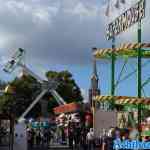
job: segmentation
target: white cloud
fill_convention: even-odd
[[[1,3],[0,8],[0,33],[1,37],[0,48],[10,50],[20,47],[24,48],[28,50],[28,54],[35,57],[31,59],[34,59],[46,62],[63,63],[80,63],[89,61],[88,58],[90,58],[90,50],[93,45],[96,45],[95,38],[96,38],[95,33],[97,33],[95,26],[96,22],[99,23],[100,21],[97,22],[98,12],[99,6],[97,6],[93,3],[89,3],[78,0],[71,1],[61,0],[56,0],[55,2],[52,0],[47,0],[43,1],[41,0],[37,1],[23,0],[0,0]],[[81,58],[79,62],[79,54]],[[3,55],[6,55],[5,51]],[[99,32],[101,29],[99,27]]]
[[[34,23],[39,25],[44,23],[45,25],[45,23],[50,25],[51,21],[50,19],[50,15],[48,9],[43,9],[39,8],[41,9],[37,9],[32,12],[33,16],[33,21]]]
[[[74,10],[70,10],[68,11],[74,15],[78,15],[84,19],[84,17],[91,17],[89,18],[94,17],[96,17],[98,14],[98,8],[93,6],[86,7],[82,2],[78,2],[78,4],[72,9]]]
[[[21,1],[19,2],[11,0],[10,1],[6,1],[6,3],[4,3],[5,7],[9,9],[6,9],[12,12],[11,13],[15,14],[17,17],[19,15],[18,11],[21,12],[26,12],[27,14],[28,10],[29,12],[31,8],[30,7],[30,6],[25,4],[25,2]]]
[[[94,1],[88,0],[72,0],[74,1],[66,0],[26,0],[0,0],[0,47],[3,51],[3,55],[7,55],[9,53],[3,50],[9,50],[9,52],[13,49],[20,47],[27,49],[27,58],[31,57],[30,58],[36,62],[41,62],[45,63],[74,64],[87,64],[90,62],[91,52],[91,47],[107,47],[111,43],[106,41],[105,32],[105,28],[112,18],[118,15],[123,12],[123,9],[127,9],[132,4],[134,0],[128,0],[125,8],[120,9],[120,11],[113,9],[110,18],[105,18],[105,13],[106,5],[103,5],[95,0]],[[130,34],[126,34],[120,35],[118,39],[129,39]],[[133,35],[136,34],[134,30],[137,30],[132,28],[131,30]],[[144,26],[150,26],[147,22]]]

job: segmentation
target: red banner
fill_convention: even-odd
[[[71,103],[69,104],[68,104],[56,107],[53,109],[56,115],[57,114],[70,112],[75,112],[80,110],[81,108],[80,104],[75,103]]]

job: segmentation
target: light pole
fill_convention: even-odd
[[[142,56],[141,58],[142,52],[140,46],[138,49],[137,67],[137,71],[138,69],[137,74],[137,94],[138,98],[141,98],[142,95],[141,90],[142,87],[141,86],[142,82],[141,84],[142,69],[141,71]],[[141,108],[141,104],[139,104],[138,107],[138,125],[139,135],[139,139],[141,136],[141,132],[140,128],[141,122],[141,110],[142,112]],[[138,43],[141,43],[141,19],[138,23]]]
[[[115,37],[113,37],[112,40],[112,48],[113,50],[111,54],[111,96],[114,96],[115,94],[115,55],[114,51],[115,47]],[[112,107],[111,105],[112,109],[114,109],[114,99],[112,99],[112,104],[111,102]]]

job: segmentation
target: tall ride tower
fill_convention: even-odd
[[[92,101],[93,101],[92,97],[97,95],[101,95],[100,94],[99,84],[98,86],[99,79],[97,73],[96,59],[93,57],[93,72],[91,78],[91,85],[89,91],[89,103],[91,107],[92,105]]]

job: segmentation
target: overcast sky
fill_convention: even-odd
[[[111,46],[111,42],[106,40],[105,33],[106,25],[113,19],[120,14],[138,0],[126,0],[126,5],[121,5],[120,10],[116,10],[112,5],[111,10],[110,17],[105,17],[106,4],[107,0],[0,0],[0,60],[1,62],[0,67],[1,70],[3,65],[6,62],[16,49],[20,47],[25,49],[27,51],[26,58],[26,62],[28,66],[40,75],[44,74],[45,70],[63,70],[67,69],[73,73],[74,77],[85,94],[90,85],[90,76],[92,72],[91,61],[91,47],[99,47],[103,48]],[[131,42],[136,40],[136,29],[135,25],[125,33],[118,37],[117,44],[119,44],[122,40]],[[106,78],[108,61],[100,61],[98,67],[105,72],[99,71],[99,75]],[[145,30],[148,28],[150,22],[148,18],[150,13],[148,8],[150,4],[148,0],[146,14],[148,19],[144,19],[144,24]],[[3,80],[9,79],[15,76],[17,74],[7,75],[2,72],[0,76]],[[144,30],[143,35],[143,39],[149,42],[149,37],[148,32]],[[107,90],[109,85],[107,86],[102,86],[102,89],[105,89],[103,93],[106,93],[106,88]],[[115,0],[112,0],[112,3],[115,3]]]

